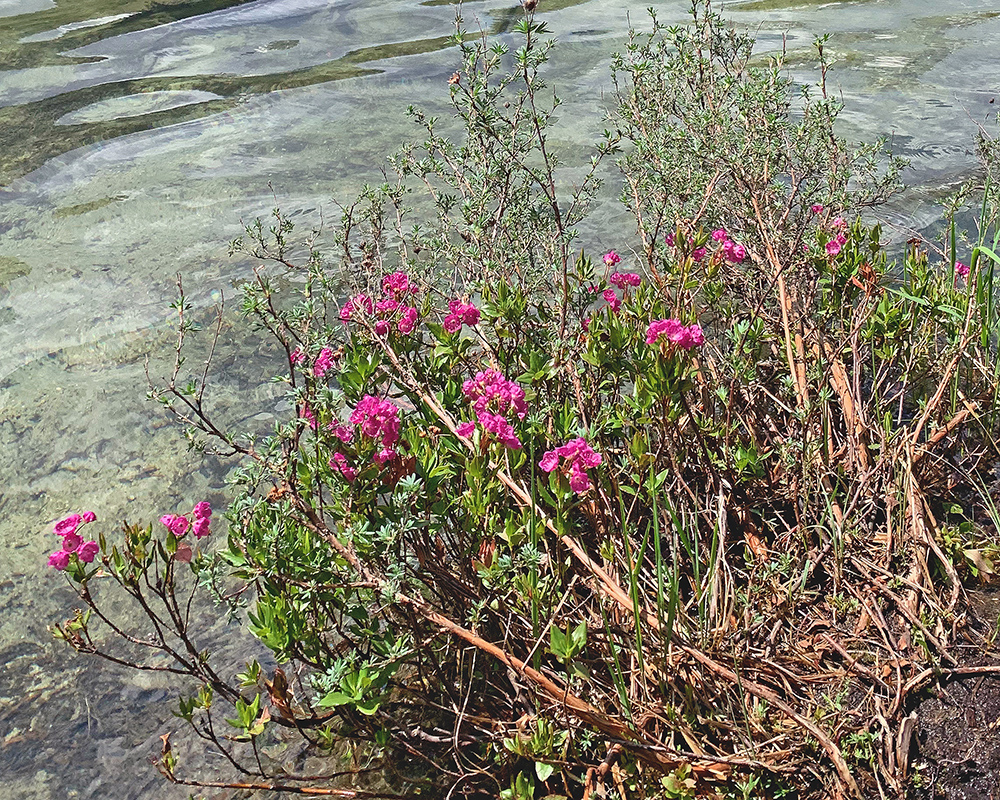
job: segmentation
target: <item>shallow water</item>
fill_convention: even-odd
[[[198,459],[145,396],[144,354],[153,351],[153,373],[163,372],[171,349],[170,310],[177,272],[198,309],[228,296],[250,267],[225,254],[242,221],[267,213],[276,201],[306,229],[337,214],[332,201],[374,178],[385,155],[414,133],[404,111],[411,101],[441,113],[457,54],[444,48],[453,26],[454,7],[397,0],[173,0],[151,15],[147,0],[0,0],[0,451],[0,763],[0,798],[174,797],[147,763],[159,748],[158,734],[178,726],[169,716],[164,684],[79,659],[49,641],[45,625],[68,616],[73,597],[59,576],[44,568],[52,521],[72,510],[94,509],[102,520],[149,520],[207,497],[222,505],[228,463]],[[895,150],[913,159],[909,193],[886,212],[890,221],[921,230],[934,219],[938,199],[974,173],[973,136],[980,123],[991,127],[1000,66],[991,55],[1000,30],[1000,3],[863,0],[832,2],[756,0],[726,5],[734,21],[758,27],[761,44],[774,49],[785,39],[798,75],[815,81],[809,46],[814,35],[831,31],[832,83],[845,96],[844,132],[858,139],[891,136]],[[563,45],[555,50],[550,79],[565,101],[559,144],[580,150],[598,133],[610,88],[609,55],[623,42],[629,11],[641,25],[641,14],[627,2],[541,0],[541,13]],[[223,346],[220,382],[210,401],[236,422],[265,426],[279,403],[267,381],[272,361],[254,342]],[[488,0],[465,5],[466,22],[496,31],[509,30],[518,8]],[[630,230],[626,216],[610,202],[601,208],[603,226],[586,245],[624,249]],[[658,3],[661,19],[682,21],[687,0]],[[241,649],[216,622],[208,635],[231,655]]]

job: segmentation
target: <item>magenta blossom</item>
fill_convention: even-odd
[[[76,554],[81,561],[85,563],[91,563],[94,559],[99,550],[99,546],[96,541],[86,541],[76,550]]]
[[[599,466],[602,462],[602,456],[593,450],[584,438],[576,438],[553,450],[545,452],[538,466],[544,471],[550,473],[558,468],[562,474],[569,476],[570,487],[574,492],[579,494],[585,492],[591,488],[591,481],[585,469]]]
[[[838,255],[842,249],[842,245],[836,238],[826,243],[825,249],[828,256],[834,257]]]
[[[720,228],[712,232],[711,237],[714,241],[719,242],[724,242],[727,238],[727,233],[725,229]]]
[[[692,258],[696,263],[700,263],[704,258],[708,250],[704,247],[697,247],[692,253]]]
[[[62,545],[62,549],[68,552],[72,553],[77,551],[79,547],[83,544],[83,540],[81,536],[75,532],[71,532],[63,537]]]
[[[212,509],[210,503],[207,501],[201,501],[195,505],[192,512],[195,519],[210,518],[212,515]]]
[[[349,465],[345,456],[340,453],[335,453],[329,462],[329,466],[335,471],[340,473],[348,482],[353,482],[357,476],[357,470],[353,468]]]
[[[520,449],[522,445],[509,421],[503,415],[497,414],[491,414],[487,412],[483,412],[478,415],[479,421],[485,431],[493,435],[502,443],[507,447],[511,449]]]
[[[381,450],[374,458],[382,464],[396,455],[394,448],[399,439],[400,424],[398,407],[390,401],[381,399],[367,394],[357,405],[350,418],[351,424],[360,429],[363,435],[381,444]]]
[[[955,266],[955,270],[956,274],[964,278],[968,277],[970,273],[970,267],[962,262],[956,260]]]
[[[417,286],[411,283],[408,275],[404,272],[395,272],[385,277],[382,284],[383,292],[391,298],[396,298],[406,294],[415,294],[419,291]]]
[[[325,374],[333,365],[333,352],[330,347],[323,348],[313,364],[313,373],[315,377],[322,378]]]
[[[350,298],[340,311],[340,316],[341,320],[346,321],[352,319],[354,314],[359,311],[371,315],[374,311],[374,305],[371,297],[364,294],[359,294]]]
[[[96,521],[96,514],[92,511],[87,511],[82,514],[82,523],[90,523]]]
[[[624,290],[626,286],[630,286],[635,287],[641,285],[641,276],[634,273],[625,273],[613,272],[609,278],[609,282],[620,289]]]
[[[675,233],[668,233],[665,237],[665,242],[667,246],[671,247],[675,247]]]
[[[524,391],[516,382],[506,380],[497,370],[490,369],[477,373],[474,379],[466,380],[463,384],[463,392],[468,400],[472,401],[474,410],[479,414],[491,408],[496,412],[505,415],[515,413],[520,420],[526,416],[527,410]]]
[[[746,256],[746,251],[743,245],[737,244],[727,239],[723,246],[723,251],[726,259],[732,263],[737,264],[742,263]]]
[[[620,263],[622,259],[616,251],[612,250],[603,256],[603,260],[607,267],[612,267]]]
[[[297,347],[290,355],[290,359],[293,364],[299,364],[303,362],[306,357],[306,353],[301,347]]]
[[[821,204],[814,204],[809,208],[813,214],[821,214],[825,207]]]
[[[190,523],[186,516],[180,515],[165,515],[160,518],[160,522],[175,536],[179,538],[183,536],[187,532]]]
[[[411,333],[415,329],[418,317],[418,310],[414,307],[402,306],[403,311],[402,315],[397,324],[398,330],[402,333]]]
[[[348,444],[353,438],[353,431],[348,427],[338,422],[332,422],[327,426],[333,436]]]
[[[459,436],[468,438],[474,433],[476,426],[475,422],[467,421],[460,424],[456,427],[456,434]]]
[[[651,345],[656,343],[662,338],[666,338],[669,343],[685,350],[689,350],[704,343],[704,335],[700,326],[696,323],[686,327],[678,319],[664,319],[651,322],[647,328],[646,343]]]
[[[202,517],[195,520],[192,526],[192,530],[195,538],[200,539],[210,535],[210,528],[211,520],[207,517]]]
[[[60,571],[65,570],[68,565],[71,553],[62,550],[51,553],[48,559],[48,565]]]
[[[457,299],[449,301],[449,312],[444,321],[444,327],[447,332],[454,333],[460,330],[463,324],[471,327],[477,325],[480,319],[480,311],[471,303],[465,303]]]
[[[621,305],[621,300],[617,295],[614,290],[609,288],[602,292],[602,296],[614,313],[617,313]]]
[[[69,533],[74,532],[83,520],[82,516],[78,514],[73,514],[55,523],[54,531],[57,535],[64,536]]]

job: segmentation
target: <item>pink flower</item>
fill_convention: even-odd
[[[826,243],[825,249],[828,256],[835,257],[840,253],[842,246],[840,242],[836,239],[834,239]]]
[[[609,282],[620,289],[624,290],[626,286],[639,286],[641,283],[641,278],[638,274],[632,273],[625,273],[613,272],[609,278]]]
[[[70,556],[71,554],[63,550],[52,552],[48,559],[48,565],[60,571],[65,570],[68,565]]]
[[[705,247],[700,247],[695,249],[692,253],[692,257],[695,262],[699,263],[703,260],[705,256],[707,251]]]
[[[400,429],[399,410],[391,401],[378,398],[367,394],[357,405],[350,418],[351,424],[360,429],[363,435],[380,443],[383,453],[391,453],[390,458],[395,456],[394,448],[398,441]],[[374,458],[380,461],[381,453]],[[381,459],[381,463],[389,459]]]
[[[349,482],[353,482],[357,476],[357,470],[353,468],[349,465],[345,456],[340,453],[335,453],[329,462],[329,466],[334,470],[338,472]]]
[[[100,549],[96,541],[86,541],[77,549],[76,553],[79,559],[85,563],[91,563]]]
[[[179,537],[183,536],[186,532],[190,523],[185,516],[179,515],[164,515],[159,520],[174,536]]]
[[[591,320],[591,318],[589,317],[582,320],[581,325],[584,332],[589,332],[589,328]]]
[[[551,451],[547,451],[539,462],[539,466],[543,471],[550,473],[558,468],[561,460],[562,464],[560,471],[569,477],[570,487],[575,493],[583,493],[591,488],[591,481],[585,469],[599,466],[602,462],[602,456],[591,448],[585,439],[579,437]]]
[[[199,517],[194,522],[192,528],[195,538],[200,539],[210,535],[210,527],[211,521],[209,517]]]
[[[403,314],[397,325],[398,329],[401,333],[411,333],[415,329],[418,316],[418,312],[416,308],[412,307],[403,307]]]
[[[677,341],[682,334],[684,327],[680,320],[672,319],[655,320],[647,326],[646,343],[650,345],[655,343],[661,336],[665,336],[671,341]]]
[[[348,444],[353,438],[353,431],[348,427],[337,422],[337,423],[332,422],[327,426],[333,436]]]
[[[69,533],[75,532],[76,529],[82,521],[82,516],[78,514],[73,514],[55,523],[54,532],[58,535],[63,536]]]
[[[847,236],[843,233],[839,233],[835,238],[835,240],[841,247],[846,244],[847,240]]]
[[[305,351],[301,347],[297,347],[290,355],[290,359],[293,364],[300,364],[305,360],[306,356]]]
[[[720,228],[712,232],[711,237],[714,241],[721,242],[727,240],[727,233],[725,229]]]
[[[480,311],[471,303],[465,303],[457,299],[449,301],[449,310],[451,313],[444,319],[444,327],[447,332],[454,333],[461,329],[462,325],[475,326],[480,320]]]
[[[825,207],[821,204],[814,204],[809,208],[813,214],[821,214]]]
[[[71,532],[63,537],[62,549],[70,553],[76,552],[83,543],[82,537],[75,532]]]
[[[401,305],[399,301],[390,296],[378,302],[375,306],[375,312],[381,315],[390,314],[396,311]]]
[[[474,433],[476,426],[475,422],[467,421],[460,424],[456,427],[456,435],[463,437],[469,437]]]
[[[746,256],[746,252],[744,247],[727,239],[723,246],[723,251],[727,260],[737,264],[742,263]]]
[[[212,509],[210,503],[207,501],[201,501],[194,506],[193,515],[196,520],[204,518],[207,519],[212,516]]]
[[[311,429],[316,430],[317,428],[317,420],[315,414],[308,403],[304,403],[301,418],[305,420]]]
[[[382,287],[384,292],[391,297],[397,297],[408,293],[413,294],[418,293],[418,288],[413,284],[411,284],[408,275],[404,272],[396,272],[386,276],[383,280]]]
[[[832,226],[839,228],[846,228],[848,224],[844,218],[837,216],[832,222]]]
[[[346,321],[352,319],[355,312],[362,311],[369,315],[373,314],[374,308],[372,298],[364,293],[351,297],[341,310],[340,315],[341,320]]]
[[[621,262],[621,258],[617,252],[613,250],[611,250],[603,256],[603,260],[607,267],[612,267],[616,265]]]
[[[390,327],[388,322],[384,320],[379,320],[375,325],[375,330],[376,334],[383,337],[387,335],[389,331]]]
[[[546,451],[539,463],[539,467],[544,471],[548,473],[552,472],[558,466],[559,456],[557,451]]]
[[[527,410],[524,391],[518,384],[507,380],[495,369],[478,372],[475,378],[463,382],[463,392],[468,400],[473,402],[473,407],[477,414],[490,410],[505,416],[513,412],[522,420],[526,415]]]
[[[315,377],[322,378],[325,374],[333,365],[333,352],[330,347],[323,348],[313,364],[313,373]]]
[[[665,243],[670,247],[675,247],[675,233],[668,233],[665,237]]]
[[[397,455],[396,450],[389,448],[383,448],[373,456],[373,460],[380,465],[382,465],[394,459]]]
[[[82,514],[82,523],[90,523],[96,521],[96,514],[92,511],[87,511]]]
[[[661,337],[665,337],[670,343],[685,350],[689,350],[704,343],[704,334],[698,323],[686,327],[677,319],[666,319],[652,321],[647,328],[646,343],[650,345],[655,344]]]
[[[508,420],[503,415],[497,414],[491,414],[487,412],[483,412],[478,415],[479,423],[483,426],[484,430],[489,433],[494,435],[497,439],[507,447],[511,449],[521,449],[521,443]]]
[[[964,278],[968,277],[970,273],[970,267],[967,265],[959,261],[956,261],[955,266],[955,270],[956,274]]]
[[[694,347],[703,345],[705,340],[703,332],[699,324],[695,323],[685,329],[684,335],[678,343],[684,350],[689,350]]]
[[[621,301],[613,289],[608,288],[602,292],[602,296],[608,304],[613,312],[617,313],[621,305]]]

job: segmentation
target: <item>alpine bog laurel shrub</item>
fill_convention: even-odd
[[[205,405],[206,377],[181,385],[186,334],[184,293],[175,372],[155,396],[190,426],[195,441],[215,442],[244,459],[228,512],[228,544],[211,554],[185,537],[188,516],[163,518],[163,530],[128,526],[92,565],[79,548],[67,572],[88,609],[54,631],[78,650],[194,679],[177,714],[242,777],[190,776],[166,738],[158,768],[181,784],[349,796],[261,753],[277,739],[301,736],[313,752],[350,746],[349,774],[381,796],[638,797],[871,796],[877,787],[905,792],[910,704],[933,676],[960,669],[953,645],[958,636],[983,639],[965,611],[962,580],[989,569],[989,549],[977,545],[993,507],[982,487],[996,456],[997,315],[992,265],[999,259],[981,242],[959,263],[954,245],[941,264],[915,243],[890,266],[878,229],[858,217],[893,189],[899,165],[877,147],[851,149],[835,136],[838,104],[824,88],[806,92],[787,79],[779,55],[762,61],[750,40],[697,2],[689,26],[633,33],[614,63],[617,106],[584,174],[563,194],[562,163],[548,141],[560,102],[543,83],[546,27],[528,11],[516,30],[521,46],[459,34],[462,67],[448,83],[462,135],[439,134],[436,120],[411,109],[425,136],[390,161],[392,177],[345,207],[332,261],[310,240],[308,256],[293,259],[292,225],[279,211],[232,246],[262,261],[244,290],[243,313],[284,352],[285,368],[278,376],[296,410],[267,439],[224,431]],[[195,644],[188,595],[200,581],[246,623],[282,667],[251,663],[236,677]],[[598,191],[603,164],[617,154],[624,200],[638,221],[634,243],[593,259],[576,231]],[[130,594],[152,626],[143,633],[105,610],[111,585]],[[137,647],[169,656],[170,667],[120,654],[114,639],[91,634],[98,622]],[[277,291],[275,264],[302,284],[294,299]],[[208,532],[209,509],[192,511],[194,535]],[[378,764],[385,783],[364,784],[368,764]]]

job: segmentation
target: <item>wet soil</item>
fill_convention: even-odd
[[[1000,800],[1000,675],[976,674],[942,679],[930,686],[915,708],[918,718],[917,746],[914,761],[916,775],[912,797],[928,800]],[[969,592],[974,614],[996,632],[998,615],[1000,611],[1000,590]],[[1000,653],[966,653],[962,666],[983,666],[1000,663]]]

